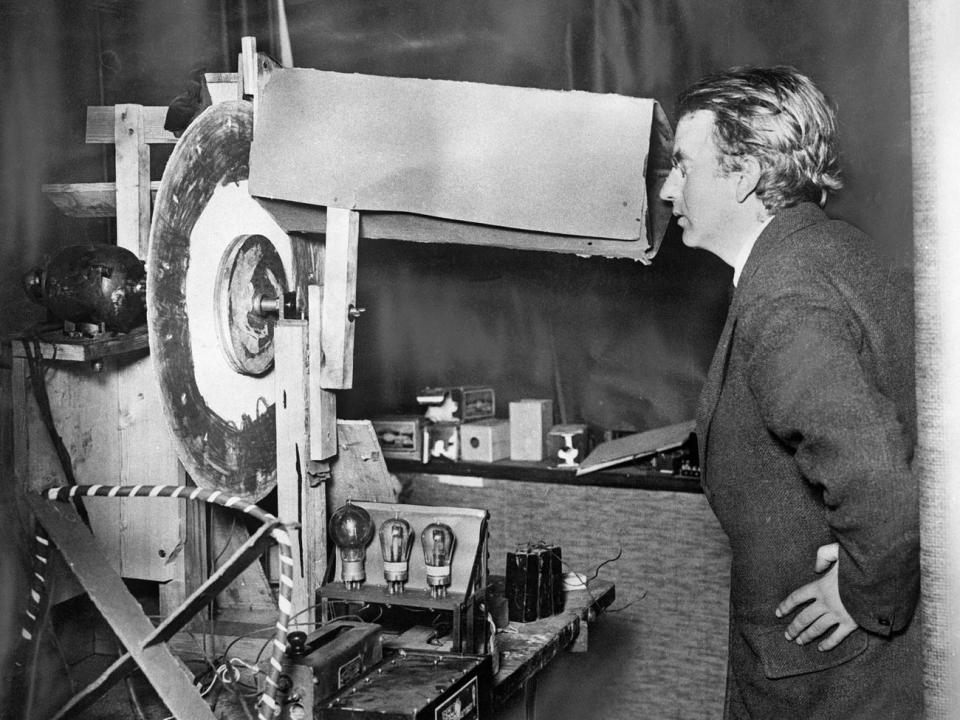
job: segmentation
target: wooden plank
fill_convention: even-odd
[[[307,320],[280,320],[275,324],[273,337],[275,358],[274,374],[276,382],[277,486],[277,500],[278,516],[286,523],[296,523],[298,528],[291,527],[289,533],[294,564],[292,602],[293,613],[302,612],[314,604],[313,589],[319,584],[313,576],[313,546],[302,525],[309,511],[306,505],[311,496],[306,478],[306,461],[308,457],[307,398],[308,375],[307,340]]]
[[[119,575],[111,568],[96,540],[82,523],[71,505],[47,500],[31,494],[28,499],[32,509],[86,590],[90,598],[173,715],[178,718],[214,719],[212,711],[194,687],[190,676],[186,674],[165,643],[143,648],[142,641],[154,632],[153,626],[134,597],[130,594]],[[95,692],[82,693],[58,713],[58,717],[72,717],[110,688],[101,682]]]
[[[143,106],[133,104],[115,106],[115,133],[114,138],[116,171],[117,245],[132,251],[140,258],[146,258],[149,240],[151,211],[149,147],[145,139]]]
[[[144,325],[127,333],[108,332],[93,338],[65,338],[61,329],[37,332],[41,342],[36,346],[44,360],[52,360],[91,363],[97,360],[118,355],[129,354],[145,351],[148,347],[148,334]],[[14,337],[13,356],[26,358],[20,337]],[[27,335],[22,339],[29,339]]]
[[[223,620],[267,624],[272,624],[276,620],[277,601],[272,591],[261,563],[257,562],[246,566],[238,579],[217,596],[218,617]],[[224,565],[232,554],[238,551],[250,536],[243,517],[234,511],[211,504],[209,528],[212,559],[210,571],[215,572]]]
[[[328,460],[337,454],[337,439],[336,392],[322,388],[320,382],[311,382],[309,386],[309,410],[308,415],[310,459],[316,461]],[[322,351],[322,286],[310,284],[308,288],[308,359],[309,375],[317,379],[321,376],[324,355]]]
[[[145,355],[117,364],[117,422],[119,429],[119,485],[178,485],[182,481],[177,456],[165,424],[157,420],[164,417],[150,355]],[[188,503],[184,500],[174,501],[145,498],[125,498],[120,500],[120,570],[121,576],[165,582],[183,575],[184,555],[182,551],[187,538],[181,534],[181,524]]]
[[[176,455],[165,427],[156,420],[161,416],[158,393],[149,356],[142,351],[138,357],[104,358],[100,373],[85,363],[46,361],[45,382],[56,429],[70,455],[73,472],[80,484],[177,484],[180,480]],[[95,533],[110,553],[111,563],[125,577],[167,582],[184,573],[182,552],[184,538],[181,534],[183,503],[146,501],[139,498],[87,498],[83,501],[89,512]],[[28,379],[28,367],[21,343],[18,350],[15,399],[17,474],[25,483],[24,492],[66,483]],[[40,344],[46,358],[67,355],[59,345]]]
[[[111,144],[115,142],[115,106],[88,106],[86,128],[85,142],[96,144]],[[168,108],[164,106],[143,106],[143,141],[148,144],[175,144],[178,140],[172,133],[163,129]]]
[[[328,500],[332,508],[338,508],[349,499],[391,503],[398,500],[401,484],[387,470],[372,423],[368,420],[339,420],[337,424],[338,429],[339,449],[337,458],[331,465],[332,482],[328,491]]]
[[[356,304],[356,283],[359,230],[359,212],[330,206],[327,210],[326,235],[324,261],[321,342],[323,357],[319,381],[322,388],[329,389],[348,389],[352,387],[353,369],[354,323],[351,314]]]
[[[243,36],[241,40],[241,53],[239,57],[239,73],[243,96],[254,99],[254,111],[256,115],[256,102],[255,98],[258,88],[257,47],[256,36]]]
[[[86,364],[63,362],[45,362],[44,378],[55,427],[71,457],[72,470],[77,482],[83,484],[117,484],[119,479],[119,429],[116,420],[117,394],[116,365],[114,359],[106,359],[101,372],[97,372]],[[65,485],[66,479],[29,383],[25,382],[24,402],[26,446],[26,461],[23,471],[27,486],[24,490],[34,492],[52,486]],[[112,567],[120,569],[120,505],[112,498],[85,498],[84,503],[99,541],[105,548]]]
[[[116,184],[111,182],[99,183],[48,184],[42,186],[42,191],[64,215],[71,217],[116,217]],[[161,181],[150,181],[151,200],[155,200]]]
[[[138,644],[145,651],[152,646],[172,640],[179,630],[186,626],[203,607],[212,600],[213,596],[236,578],[245,567],[256,559],[272,541],[269,534],[278,522],[263,526],[248,540],[223,568],[219,570],[193,592],[188,599],[171,613]],[[56,716],[66,718],[86,707],[104,694],[111,686],[131,672],[136,664],[135,653],[128,651],[122,655],[85,689],[71,700]]]
[[[143,642],[144,648],[168,641],[177,632],[219,592],[240,575],[242,571],[259,557],[273,541],[270,533],[282,523],[278,521],[263,524],[228,560],[223,566],[219,568],[187,598],[185,602],[159,624],[156,628]]]
[[[573,646],[580,633],[586,633],[587,620],[592,620],[612,603],[615,597],[615,586],[611,582],[596,580],[591,584],[590,591],[572,591],[567,594],[566,608],[562,613],[529,623],[510,623],[511,632],[498,634],[496,640],[503,654],[499,672],[494,678],[494,707],[502,707],[511,696],[523,688],[560,652]]]
[[[172,578],[159,586],[159,612],[161,616],[168,616],[195,590],[203,583],[208,574],[206,505],[200,503],[188,502],[176,519],[177,532],[182,544],[179,561],[174,564]],[[192,484],[182,464],[177,461],[178,485]],[[201,626],[209,617],[209,611],[203,615],[194,619],[189,627],[193,628]]]
[[[34,443],[43,441],[34,439],[32,432],[39,431],[36,427],[36,406],[29,378],[29,369],[26,358],[16,356],[12,357],[11,384],[11,404],[13,447],[13,470],[16,497],[22,497],[40,489],[31,459],[35,457],[36,450],[31,454],[31,447]],[[48,574],[51,605],[74,597],[82,593],[82,588],[67,568],[61,555],[55,553],[50,556]],[[52,463],[54,449],[47,439],[47,453],[42,456],[48,463]]]

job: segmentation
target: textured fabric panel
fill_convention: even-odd
[[[521,543],[542,540],[560,545],[567,568],[591,574],[598,564],[624,550],[619,560],[602,566],[599,577],[615,582],[617,598],[609,612],[589,627],[589,651],[584,654],[565,653],[544,672],[537,697],[538,717],[559,720],[591,717],[630,720],[641,717],[683,720],[715,718],[722,714],[726,663],[729,554],[727,543],[703,496],[692,494],[487,480],[481,489],[447,485],[428,475],[403,475],[406,502],[431,505],[461,505],[488,509],[491,515],[490,569],[495,575],[504,573],[505,553]]]

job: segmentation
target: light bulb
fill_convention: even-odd
[[[401,594],[409,575],[409,559],[413,544],[414,537],[409,523],[397,515],[393,518],[389,518],[382,523],[379,532],[383,563],[384,576],[387,584],[389,594]]]
[[[374,536],[374,524],[368,512],[349,501],[331,515],[329,529],[330,535],[335,544],[339,547],[342,561],[341,578],[348,589],[358,589],[365,578],[365,549]]]
[[[456,542],[456,538],[451,528],[444,523],[434,522],[425,527],[421,534],[426,569],[427,581],[433,597],[446,597],[446,589],[451,583],[451,570],[452,558]]]

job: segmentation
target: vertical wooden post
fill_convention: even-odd
[[[319,383],[325,389],[348,389],[352,387],[355,303],[359,222],[359,212],[347,209],[328,207],[326,219],[326,245],[324,259],[321,347],[324,356]]]
[[[313,478],[308,472],[310,462],[308,390],[310,383],[307,337],[307,320],[281,320],[274,327],[275,376],[276,384],[277,469],[278,515],[284,523],[298,523],[290,532],[294,564],[293,613],[305,613],[297,622],[312,622],[315,614],[304,612],[315,604],[316,590],[321,580],[325,561],[325,483],[319,482],[312,487]]]
[[[309,409],[310,459],[317,461],[329,460],[338,453],[338,444],[336,406],[336,392],[321,387],[321,383],[316,381],[309,384]],[[310,284],[308,288],[308,308],[309,368],[311,377],[317,378],[321,377],[324,356],[321,348],[323,299],[321,286]]]
[[[115,142],[117,244],[130,250],[142,258],[147,257],[151,214],[151,204],[149,166],[149,145],[145,142],[143,108],[140,104],[115,105],[114,144]]]
[[[916,302],[916,358],[919,443],[914,468],[920,483],[921,554],[925,668],[925,717],[929,720],[956,718],[960,712],[960,478],[960,348],[960,290],[955,271],[960,262],[960,145],[956,138],[956,121],[960,114],[960,82],[956,73],[960,63],[960,8],[954,0],[911,0],[909,17]]]

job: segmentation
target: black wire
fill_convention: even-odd
[[[232,520],[229,533],[222,549],[218,553],[211,563],[216,570],[218,562],[230,547],[230,541],[233,539],[237,524],[237,517],[236,513],[232,513]]]
[[[62,470],[68,485],[76,486],[77,482],[72,469],[72,459],[61,437],[56,429],[45,381],[45,371],[39,337],[34,336],[32,343],[25,338],[22,342],[28,363],[31,384],[40,414],[56,453]],[[89,516],[81,498],[77,495],[73,500],[78,514],[87,527],[92,531]]]

